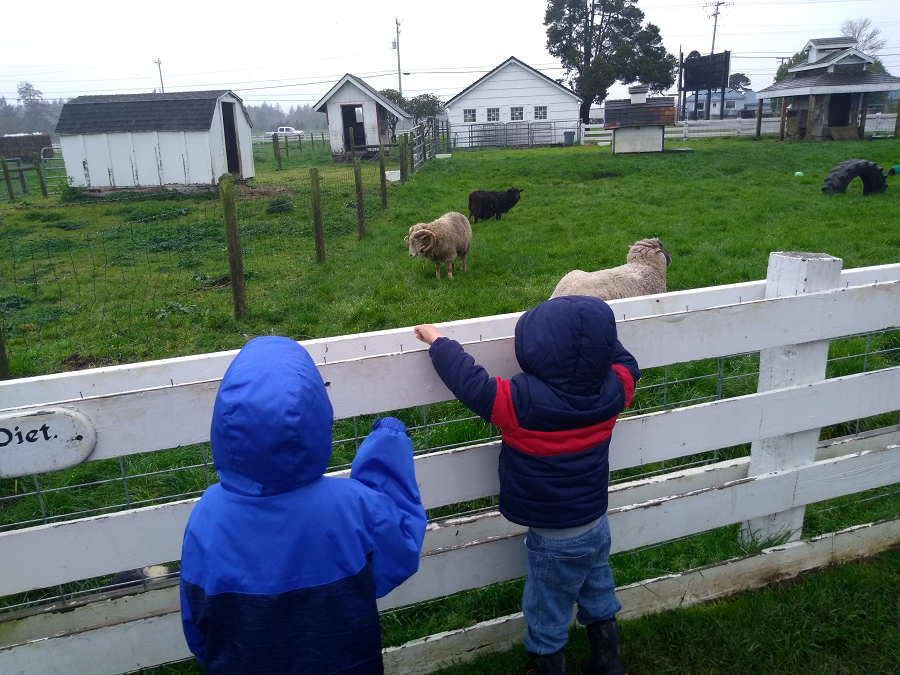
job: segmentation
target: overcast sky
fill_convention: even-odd
[[[99,0],[77,7],[52,0],[39,11],[24,1],[4,3],[4,26],[0,64],[0,95],[15,103],[18,82],[31,82],[48,100],[82,95],[148,92],[160,87],[159,59],[165,91],[232,89],[248,104],[278,103],[286,109],[297,104],[315,104],[344,73],[353,73],[377,89],[398,87],[397,52],[390,47],[395,37],[395,16],[400,22],[400,53],[404,96],[433,92],[445,101],[512,55],[554,78],[563,77],[562,68],[546,51],[545,0],[425,2],[419,0],[314,2],[221,3],[163,0],[136,4]],[[732,50],[732,72],[745,72],[755,90],[770,85],[780,57],[790,57],[810,38],[839,36],[842,20],[869,17],[889,42],[880,55],[889,72],[900,75],[900,0],[735,0],[720,10],[714,50]],[[666,48],[677,56],[679,50],[709,53],[713,38],[712,7],[702,0],[638,0],[646,20],[659,25]],[[619,84],[611,92],[612,98],[628,96]]]

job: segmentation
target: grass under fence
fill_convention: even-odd
[[[293,145],[278,171],[270,144],[253,146],[258,176],[239,189],[239,212],[251,317],[243,322],[232,318],[219,202],[203,197],[145,198],[67,206],[56,198],[29,200],[29,208],[0,211],[0,316],[15,376],[237,348],[254,335],[276,334],[305,339],[521,311],[547,298],[560,277],[571,269],[593,270],[622,264],[631,242],[658,235],[672,255],[667,288],[679,290],[765,278],[768,254],[776,250],[817,251],[843,257],[845,268],[900,262],[900,178],[890,178],[886,194],[863,198],[861,185],[851,185],[847,195],[822,195],[820,188],[830,168],[848,157],[863,157],[891,167],[900,155],[900,141],[791,144],[736,138],[683,141],[694,152],[612,156],[606,148],[583,147],[461,153],[427,162],[406,185],[388,184],[388,211],[382,211],[376,161],[363,163],[367,235],[358,241],[353,171],[322,150]],[[853,616],[854,632],[897,636],[898,622],[883,619],[883,595],[866,580],[897,589],[900,565],[893,551],[875,562],[817,575],[795,587],[748,594],[766,601],[741,600],[624,623],[623,638],[630,673],[797,672],[802,654],[811,673],[887,673],[891,646],[851,648],[845,666],[831,658],[843,609]],[[198,494],[215,478],[205,445],[87,464],[59,474],[0,481],[0,528],[75,516],[93,509],[118,509]],[[409,259],[403,239],[410,226],[453,210],[465,212],[469,190],[523,188],[522,201],[501,219],[476,223],[467,272],[437,280],[430,262]],[[646,370],[630,414],[751,393],[757,389],[758,356],[752,353]],[[383,614],[384,644],[392,645],[520,610],[521,579]],[[677,572],[742,554],[735,525],[611,558],[618,585]],[[399,412],[419,453],[489,438],[494,431],[454,401]],[[807,507],[804,535],[809,536],[900,514],[900,492],[894,486]],[[832,341],[828,378],[900,364],[900,330]],[[310,166],[318,166],[323,185],[327,260],[316,265],[313,247],[308,178]],[[347,465],[374,417],[337,421],[332,467]],[[749,454],[748,445],[614,473],[614,481]],[[521,648],[446,673],[519,673],[527,662]],[[897,412],[824,428],[822,439],[900,423]],[[811,599],[784,600],[820,577],[810,598],[830,597],[844,606],[820,610]],[[489,499],[433,510],[433,519],[493,506]],[[572,663],[587,652],[582,633],[573,634]],[[200,673],[190,663],[144,673]],[[822,667],[809,654],[824,643]],[[92,270],[87,281],[67,271]],[[803,643],[795,627],[803,625],[810,637]],[[741,612],[753,612],[743,625],[734,622]],[[35,592],[14,600],[22,603],[42,594]],[[792,601],[807,614],[792,614]],[[848,600],[842,587],[856,589]]]

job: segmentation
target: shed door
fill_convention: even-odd
[[[839,93],[830,95],[828,111],[828,126],[840,127],[849,125],[852,93]]]
[[[361,146],[366,145],[366,138],[363,118],[362,105],[341,105],[342,117],[342,126],[345,151],[350,152],[350,133],[349,128],[353,129],[355,146]]]
[[[233,174],[240,175],[240,157],[238,149],[235,115],[235,104],[222,101],[222,113],[225,142],[227,169],[228,173]]]

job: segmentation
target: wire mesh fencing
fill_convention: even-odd
[[[0,480],[0,532],[153,505],[200,496],[208,486],[218,481],[208,442],[190,446],[86,463],[65,471]],[[675,408],[754,393],[757,389],[759,361],[757,352],[648,369],[639,383],[633,404],[622,417]],[[455,400],[385,413],[397,416],[406,424],[416,456],[499,440],[499,429],[479,418]],[[900,514],[900,486],[893,485],[807,507],[805,538],[844,527]],[[826,377],[830,378],[900,365],[900,330],[889,330],[832,340]],[[613,472],[611,485],[750,455],[749,444]],[[375,414],[336,421],[333,432],[333,449],[328,472],[348,469],[360,444],[372,430]],[[109,587],[111,576],[0,599],[0,612],[71,599]],[[900,424],[900,410],[872,418],[848,421],[821,430],[822,440]],[[497,495],[427,511],[431,522],[481,513],[497,508]],[[653,545],[626,554],[637,560],[681,539]],[[698,546],[711,546],[707,533],[684,539],[703,541]],[[731,527],[722,537],[738,545]]]
[[[225,347],[203,339],[203,329],[230,321],[233,314],[230,271],[222,203],[215,194],[192,196],[166,195],[122,198],[52,207],[22,207],[4,211],[4,227],[0,234],[0,324],[11,376],[26,376],[211,351]],[[277,311],[271,287],[299,277],[317,262],[309,178],[282,185],[238,186],[236,209],[243,254],[243,275],[252,312]],[[352,166],[334,165],[321,172],[319,181],[322,227],[326,256],[331,241],[358,237],[383,208],[380,166],[377,160],[361,162],[358,189]],[[191,331],[198,339],[185,339],[185,331]]]

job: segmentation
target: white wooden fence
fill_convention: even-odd
[[[725,136],[756,135],[756,119],[731,118],[723,120],[702,120],[680,121],[665,128],[665,141],[673,141],[684,139]],[[866,118],[865,132],[877,135],[893,135],[896,114],[877,113]],[[602,124],[582,124],[582,144],[601,145],[611,145],[612,130],[605,130]],[[780,117],[763,118],[761,125],[761,134],[778,134],[780,130]]]
[[[900,327],[900,264],[841,271],[839,259],[807,254],[772,254],[768,280],[614,301],[620,338],[644,368],[762,350],[759,393],[621,419],[612,438],[610,465],[615,470],[753,442],[753,456],[616,485],[611,491],[610,514],[614,551],[623,551],[735,523],[789,523],[806,504],[900,482],[900,426],[825,444],[817,444],[819,427],[900,410],[900,367],[826,379],[821,346],[833,338]],[[74,418],[68,445],[56,446],[36,431],[28,456],[0,456],[0,476],[44,471],[51,459],[63,466],[80,461],[74,454],[96,440],[88,461],[208,441],[213,400],[234,351],[0,382],[0,427],[30,429],[43,419]],[[189,657],[180,626],[177,585],[98,597],[0,622],[0,673],[111,675]],[[178,559],[184,525],[195,499],[0,533],[0,597]],[[328,386],[337,419],[422,405],[453,398],[433,372],[425,347],[405,328],[304,342]],[[811,541],[799,541],[691,574],[671,576],[620,589],[624,618],[706,600],[832,562],[868,555],[900,542],[900,520],[896,519]],[[524,530],[494,512],[429,524],[419,572],[378,603],[385,610],[523,576],[525,571]],[[417,456],[416,469],[426,509],[497,494],[497,442]],[[502,648],[522,637],[521,614],[385,650],[388,673],[426,673],[443,663]],[[518,313],[443,324],[444,333],[461,340],[490,373],[508,377],[517,371],[511,335]]]

